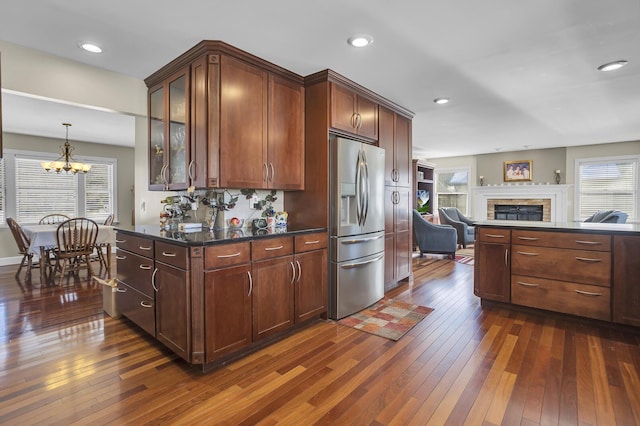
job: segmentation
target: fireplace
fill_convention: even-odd
[[[543,210],[544,206],[542,204],[536,205],[525,205],[503,204],[496,204],[494,207],[494,219],[499,220],[533,221],[543,221]]]

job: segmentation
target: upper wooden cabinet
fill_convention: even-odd
[[[333,82],[331,84],[331,127],[361,136],[374,140],[378,140],[378,104],[370,100],[354,91]]]
[[[200,188],[215,188],[304,189],[304,89],[302,77],[219,41],[203,41],[187,52],[145,80],[149,90],[150,190],[173,190],[184,189],[191,185]],[[183,111],[181,122],[170,115],[180,93],[184,102],[184,109],[176,108],[178,112]],[[182,93],[176,87],[183,82]]]
[[[379,146],[385,149],[385,186],[393,185],[405,187],[412,187],[412,142],[411,138],[412,126],[412,120],[381,106],[379,109]]]

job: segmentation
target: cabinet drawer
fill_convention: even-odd
[[[477,240],[480,242],[497,243],[509,243],[511,240],[511,229],[491,228],[484,228],[480,227],[478,230]]]
[[[141,255],[146,257],[153,258],[154,254],[154,249],[153,241],[149,239],[136,236],[128,234],[118,232],[116,239],[116,246],[121,249]]]
[[[517,245],[512,245],[511,266],[513,274],[584,283],[610,287],[611,281],[611,254],[606,252],[575,250]]]
[[[147,296],[139,292],[133,288],[121,282],[118,282],[117,293],[117,302],[119,311],[126,317],[150,334],[155,337],[155,314],[154,299]]]
[[[117,269],[117,276],[118,280],[134,288],[144,294],[151,297],[155,294],[151,283],[154,268],[154,264],[153,260],[136,254],[119,249],[116,250]]]
[[[278,238],[270,238],[260,239],[252,241],[252,259],[253,261],[276,257],[290,255],[293,253],[293,237],[280,237]]]
[[[515,304],[537,308],[607,321],[611,320],[610,302],[611,298],[610,288],[596,286],[516,275],[512,275],[511,286],[511,302]]]
[[[328,237],[326,233],[314,233],[297,236],[295,236],[295,249],[296,253],[298,253],[310,251],[325,248],[327,247]]]
[[[183,269],[188,269],[188,249],[189,248],[166,243],[159,241],[155,241],[155,259],[158,261]]]
[[[514,230],[512,234],[512,240],[514,244],[550,247],[581,250],[611,251],[611,237],[607,235],[579,233],[548,232],[540,231]]]
[[[205,247],[205,251],[204,266],[206,270],[220,268],[238,264],[247,263],[251,261],[251,249],[250,242],[242,242],[238,243],[223,244]]]

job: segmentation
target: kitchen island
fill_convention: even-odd
[[[566,223],[515,221],[494,221],[476,222],[474,293],[484,301],[493,301],[557,312],[627,325],[640,326],[640,236],[640,224],[609,224],[574,222]]]
[[[133,228],[118,228],[116,241],[117,279],[117,304],[122,314],[188,362],[200,366],[205,371],[254,351],[319,319],[327,317],[327,229],[318,228],[231,229],[191,232],[168,231],[156,226],[137,226]]]

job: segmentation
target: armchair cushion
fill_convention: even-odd
[[[457,247],[457,233],[456,229],[448,225],[439,225],[431,223],[424,219],[417,210],[413,209],[413,229],[416,240],[421,256],[425,253],[447,254],[451,257],[455,256],[455,252]]]
[[[612,210],[599,210],[589,217],[583,221],[585,222],[602,223],[625,223],[629,214],[620,211]]]
[[[475,229],[473,221],[467,218],[456,208],[439,208],[439,214],[440,222],[454,227],[457,231],[457,243],[465,248],[467,244],[473,243],[475,239]]]

